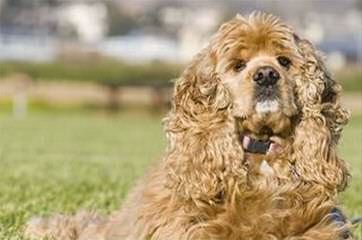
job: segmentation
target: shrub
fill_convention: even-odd
[[[67,63],[59,61],[47,63],[10,62],[4,62],[0,63],[0,76],[4,76],[16,73],[23,73],[28,75],[32,78],[37,81],[65,80],[74,81],[90,81],[112,86],[117,86],[128,85],[135,86],[139,85],[160,86],[167,86],[171,84],[171,80],[180,74],[180,66],[158,62],[145,64],[127,64],[110,60],[108,61],[102,61],[87,63],[88,64],[81,63],[77,64],[71,63]]]
[[[344,69],[336,74],[336,78],[342,85],[344,91],[358,92],[362,92],[362,69],[359,67],[352,67]]]

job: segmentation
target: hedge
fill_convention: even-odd
[[[108,85],[112,85],[119,86],[123,85],[134,86],[140,85],[157,86],[166,86],[171,85],[171,80],[179,76],[181,67],[177,65],[168,64],[159,62],[140,65],[134,64],[134,65],[111,61],[103,61],[96,63],[82,63],[76,64],[61,62],[39,63],[17,62],[0,62],[0,76],[4,76],[16,73],[21,73],[26,74],[35,80],[43,81],[60,80],[90,81]]]
[[[358,66],[354,68],[348,68],[339,72],[335,75],[336,79],[341,83],[344,91],[357,92],[362,92],[362,70],[361,66]]]

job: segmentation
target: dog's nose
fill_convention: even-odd
[[[257,69],[257,70],[253,76],[253,79],[258,85],[263,86],[268,86],[276,84],[276,82],[280,79],[280,75],[273,67],[269,66],[264,66]]]

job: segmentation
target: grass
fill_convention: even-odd
[[[122,115],[113,117],[102,115],[72,113],[40,113],[32,114],[24,119],[15,119],[6,115],[0,115],[0,146],[1,162],[0,177],[0,239],[16,239],[18,227],[22,225],[24,220],[35,214],[47,214],[53,212],[72,212],[81,207],[86,208],[94,208],[107,212],[118,207],[135,178],[142,174],[147,165],[154,159],[158,159],[164,145],[164,141],[161,131],[160,117],[151,116],[143,114]]]
[[[127,191],[137,177],[143,174],[146,167],[154,160],[159,159],[165,146],[165,141],[162,131],[160,116],[143,113],[125,113],[114,116],[78,111],[64,112],[35,111],[22,119],[16,119],[5,113],[0,113],[0,239],[21,239],[18,232],[25,220],[34,215],[45,215],[54,212],[73,212],[80,208],[95,208],[103,212],[109,212],[118,208]],[[350,163],[354,177],[349,189],[343,194],[342,199],[349,216],[362,214],[362,167],[361,163],[362,151],[362,116],[355,116],[344,132],[343,140],[340,146],[340,153]]]
[[[349,186],[346,191],[342,193],[341,198],[343,204],[348,215],[349,216],[362,216],[362,115],[352,117],[349,123],[344,130],[341,143],[339,146],[339,152],[341,157],[346,160],[349,165],[352,176],[351,182]],[[362,225],[361,223],[355,231],[356,238],[359,240],[362,240]]]

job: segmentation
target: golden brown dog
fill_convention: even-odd
[[[172,108],[164,122],[168,141],[168,147],[163,161],[146,176],[129,195],[121,210],[105,218],[87,212],[68,217],[59,215],[44,219],[30,221],[26,228],[27,236],[50,236],[57,239],[106,240],[170,240],[199,239],[262,240],[271,239],[330,240],[351,238],[347,230],[348,224],[338,209],[337,194],[345,188],[349,176],[344,162],[336,155],[336,147],[343,126],[347,122],[349,115],[340,105],[340,85],[333,80],[327,71],[319,54],[309,42],[299,38],[293,30],[274,16],[261,13],[254,13],[246,17],[238,16],[221,26],[208,45],[195,57],[175,84]]]

